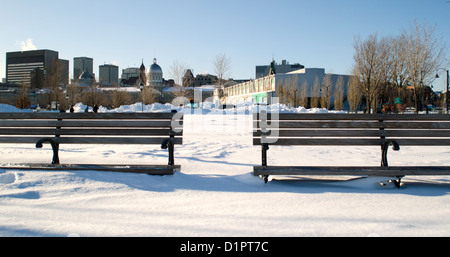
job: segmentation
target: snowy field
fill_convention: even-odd
[[[252,175],[252,166],[261,164],[260,147],[252,146],[251,125],[253,106],[246,106],[237,112],[208,109],[185,115],[184,144],[175,148],[175,162],[183,167],[173,176],[151,176],[144,174],[129,174],[91,171],[71,171],[61,172],[0,170],[0,236],[82,236],[155,236],[208,237],[213,236],[238,237],[359,236],[450,236],[450,176],[404,177],[401,190],[392,185],[380,186],[377,182],[390,179],[377,177],[362,178],[346,177],[274,177],[270,183],[264,184],[263,180]],[[268,153],[269,165],[378,165],[380,161],[380,147],[271,147]],[[166,164],[168,152],[156,146],[134,145],[61,145],[60,158],[62,163]],[[450,147],[404,147],[398,152],[389,151],[389,165],[450,165]],[[52,154],[50,146],[35,150],[34,145],[4,145],[0,147],[1,164],[14,163],[50,162]],[[172,107],[167,105],[145,105],[145,111],[168,111]],[[123,112],[141,111],[141,105],[134,105],[112,110]],[[292,109],[282,107],[282,111],[307,112],[304,108]],[[12,108],[1,105],[0,111],[16,111]],[[84,110],[84,106],[77,104],[77,110]]]

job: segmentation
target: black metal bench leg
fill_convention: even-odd
[[[392,180],[392,181],[397,188],[400,189],[401,187],[401,182],[402,176],[398,176],[398,178],[397,176],[398,180]]]
[[[169,161],[168,165],[170,165],[170,166],[174,165],[174,145],[172,141],[170,141],[169,144]]]
[[[390,140],[385,140],[382,146],[382,161],[381,166],[384,167],[388,167],[387,153],[389,147],[391,144],[394,151],[399,151],[400,149],[399,145],[396,141]],[[397,176],[398,180],[391,180],[392,183],[398,188],[402,187],[401,186],[401,180],[403,176]]]
[[[267,152],[269,149],[269,145],[267,143],[263,143],[262,146],[262,166],[267,167]],[[265,183],[267,184],[269,179],[269,175],[263,175],[262,178],[263,178]]]
[[[269,147],[267,143],[263,143],[265,144],[262,144],[262,166],[267,166],[267,150],[269,150]]]
[[[36,144],[36,148],[42,148],[44,142],[47,142],[51,144],[53,152],[52,165],[59,164],[60,164],[59,157],[59,153],[58,155],[59,149],[59,144],[54,141],[53,139],[49,138],[42,138],[44,139],[40,139]]]

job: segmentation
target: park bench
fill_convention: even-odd
[[[0,167],[4,169],[49,170],[92,170],[126,172],[143,173],[158,175],[171,175],[176,170],[180,170],[180,165],[174,165],[174,146],[182,143],[182,122],[183,114],[174,111],[170,113],[74,113],[52,112],[30,113],[0,113],[0,144],[25,144],[29,143],[36,144],[36,148],[42,148],[44,143],[49,143],[53,151],[53,156],[51,164],[4,164]],[[168,149],[168,165],[102,164],[60,164],[59,151],[61,144],[102,144],[121,145],[128,144],[159,145],[164,149]]]
[[[427,115],[403,114],[329,114],[268,113],[264,111],[260,113],[255,113],[253,119],[254,128],[253,133],[253,145],[260,145],[262,149],[262,166],[254,166],[254,175],[263,177],[266,183],[270,175],[324,175],[331,176],[338,175],[361,176],[385,176],[398,178],[393,180],[395,186],[400,187],[401,178],[408,175],[450,175],[450,166],[389,166],[387,158],[388,149],[391,145],[394,151],[400,150],[400,146],[450,146],[450,115],[439,114]],[[305,166],[268,166],[267,161],[267,152],[270,146],[376,146],[381,147],[381,165],[369,167],[365,166],[326,167],[318,166],[313,167]],[[306,158],[301,156],[296,156],[294,151],[291,158],[296,159]]]

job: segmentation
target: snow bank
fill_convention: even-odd
[[[346,113],[343,111],[331,111],[324,109],[317,108],[307,109],[301,106],[297,108],[287,106],[283,104],[262,105],[249,102],[240,103],[231,108],[222,109],[219,105],[219,107],[210,102],[202,102],[198,108],[182,107],[177,106],[167,103],[165,104],[157,103],[146,105],[139,102],[131,105],[124,105],[114,109],[110,109],[100,106],[98,112],[101,113],[111,112],[122,113],[151,112],[169,112],[173,110],[187,114],[246,114],[257,113],[262,108],[269,111],[276,111],[284,113],[327,113],[331,112],[336,113]],[[32,110],[22,110],[6,104],[0,104],[0,112],[32,112]],[[78,102],[74,107],[74,112],[85,112],[87,107],[88,112],[92,112],[92,107]]]
[[[104,109],[100,109],[99,112],[112,112],[125,113],[146,112],[169,112],[173,109],[177,109],[175,107],[170,104],[166,104],[156,103],[148,105],[143,104],[139,102],[131,105],[127,105],[119,106],[121,107],[115,109],[109,110],[105,108]]]
[[[197,108],[183,107],[178,107],[168,103],[164,104],[157,103],[148,105],[143,105],[139,103],[124,106],[111,110],[103,109],[102,112],[169,112],[172,110],[176,110],[180,112],[184,112],[186,114],[211,114],[215,115],[226,114],[246,114],[257,113],[261,108],[269,111],[276,111],[286,113],[327,113],[331,112],[336,113],[346,113],[342,111],[331,111],[319,108],[308,109],[301,107],[296,108],[287,106],[283,104],[262,105],[249,102],[245,102],[234,105],[235,106],[224,109],[210,102],[202,102]]]
[[[0,103],[0,112],[34,112],[31,110],[25,110],[19,109],[13,106],[6,104],[4,104]]]

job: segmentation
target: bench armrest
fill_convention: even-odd
[[[392,146],[392,149],[395,151],[399,151],[400,149],[399,145],[396,141],[392,140],[385,140],[382,145],[382,161],[381,166],[386,167],[388,167],[387,154],[389,146]]]
[[[52,164],[60,164],[58,152],[59,150],[59,145],[54,139],[50,138],[43,138],[39,140],[36,143],[36,148],[42,148],[44,142],[47,142],[51,144],[53,152]]]

